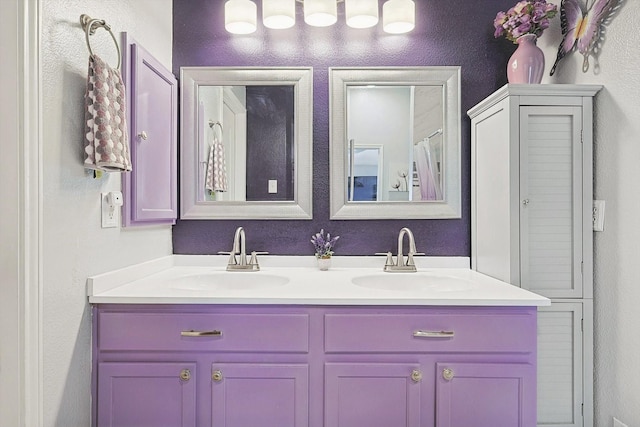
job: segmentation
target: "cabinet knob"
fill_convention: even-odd
[[[530,200],[528,199],[523,199],[522,202],[523,205],[526,206],[530,203]]]
[[[411,374],[411,378],[415,383],[420,382],[422,378],[422,374],[420,370],[414,369]]]
[[[137,136],[141,139],[143,140],[147,140],[148,138],[148,136],[146,132],[145,131],[141,131]]]
[[[451,381],[454,378],[455,374],[453,370],[449,368],[445,368],[442,373],[443,378],[447,381]]]
[[[183,369],[180,373],[180,379],[185,382],[190,380],[191,376],[191,373],[189,369]]]
[[[214,372],[213,370],[212,377],[213,381],[218,382],[222,381],[223,377],[222,372],[219,370],[215,370]]]

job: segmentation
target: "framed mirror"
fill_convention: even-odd
[[[331,219],[428,219],[461,217],[461,157],[460,67],[379,67],[375,68],[330,68],[330,203]]]
[[[181,67],[181,198],[180,219],[312,219],[312,69],[307,67],[287,68],[233,67]]]

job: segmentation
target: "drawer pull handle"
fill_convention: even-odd
[[[413,336],[417,338],[453,338],[454,336],[454,331],[425,331],[417,330],[419,331],[414,331]]]
[[[213,381],[218,382],[222,381],[223,377],[222,372],[219,370],[215,370],[214,372],[213,370],[212,377]]]
[[[206,331],[200,331],[190,330],[188,331],[183,331],[181,332],[181,336],[186,337],[203,337],[222,336],[222,331],[218,330]]]
[[[191,373],[189,369],[183,369],[180,373],[180,378],[181,380],[186,382],[190,380],[191,376]]]
[[[420,370],[414,369],[411,374],[411,378],[415,383],[420,382],[422,378],[422,374]]]
[[[447,381],[451,381],[454,378],[455,374],[453,370],[449,368],[445,368],[442,373],[443,378]]]

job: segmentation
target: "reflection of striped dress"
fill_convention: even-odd
[[[206,178],[206,189],[215,192],[224,192],[228,191],[227,175],[225,158],[224,147],[223,143],[218,140],[215,136],[210,147],[210,151],[208,160]]]

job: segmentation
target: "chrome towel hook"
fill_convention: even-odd
[[[86,14],[82,14],[80,17],[80,23],[82,27],[85,32],[85,36],[87,45],[89,51],[92,56],[94,55],[90,42],[90,36],[95,34],[97,28],[101,27],[108,31],[112,38],[115,44],[117,50],[118,56],[118,63],[116,68],[120,69],[121,61],[121,53],[119,45],[115,36],[111,30],[111,26],[107,24],[105,20],[97,19],[92,18]]]
[[[215,129],[214,128],[216,125],[220,127],[221,133],[223,130],[223,126],[221,122],[217,121],[209,120],[209,125],[211,129]]]
[[[219,126],[220,130],[220,137],[222,138],[224,130],[223,127],[222,123],[218,121],[209,120],[209,126],[214,132],[215,134],[215,127],[218,126]]]

